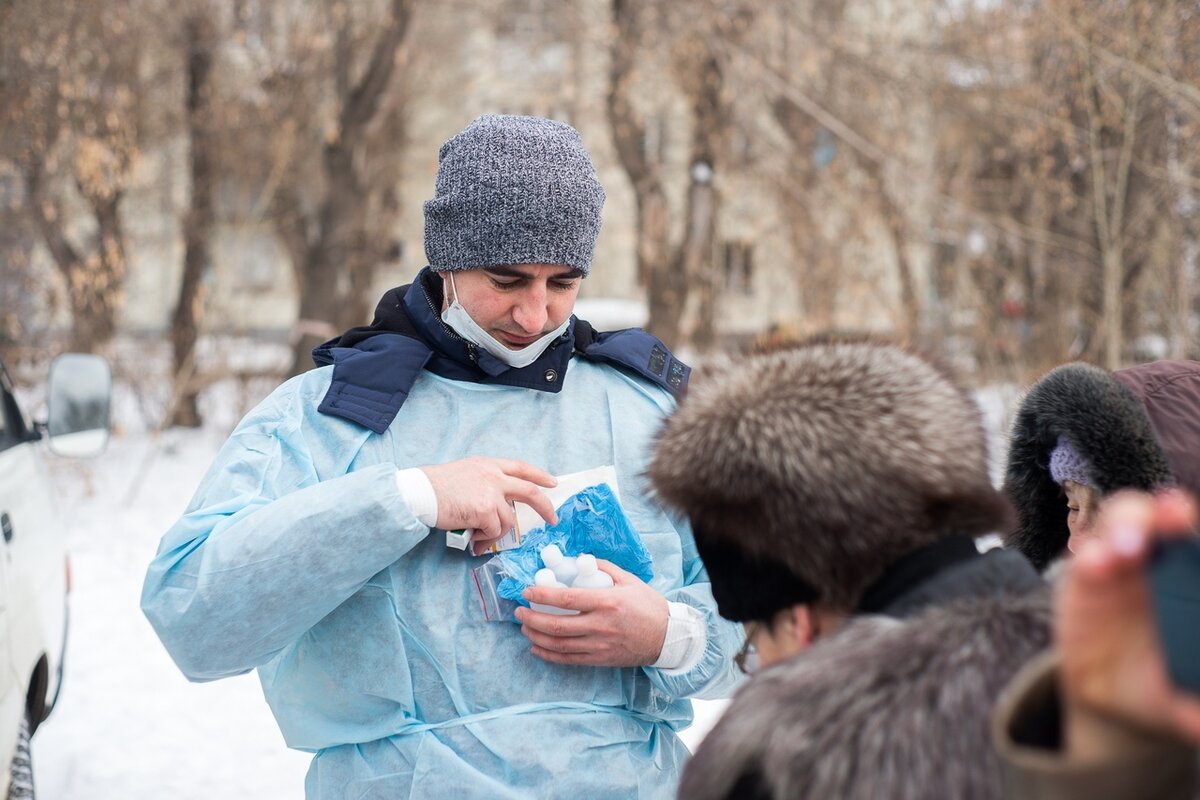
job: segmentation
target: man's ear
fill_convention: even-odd
[[[811,645],[820,632],[817,626],[817,621],[810,605],[806,604],[796,604],[785,610],[786,618],[786,628],[787,634],[801,650],[806,649]]]

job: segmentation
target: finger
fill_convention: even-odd
[[[482,541],[493,541],[501,536],[503,532],[502,524],[500,520],[499,513],[495,508],[482,513],[482,523],[477,529],[477,536],[472,538]]]
[[[605,593],[586,589],[577,589],[537,586],[530,586],[523,592],[523,596],[528,601],[572,610],[576,610],[584,613],[597,610],[605,605],[608,601]]]
[[[605,664],[604,659],[600,654],[592,653],[562,653],[535,646],[529,651],[535,656],[547,662],[565,665],[578,666],[600,666]]]
[[[1155,530],[1161,532],[1164,538],[1171,538],[1193,534],[1197,525],[1197,505],[1195,499],[1186,492],[1178,489],[1166,489],[1155,494],[1154,523]]]
[[[551,488],[557,485],[557,479],[549,473],[526,462],[513,459],[496,459],[497,466],[507,475],[531,482],[543,487]]]
[[[482,516],[479,524],[473,530],[471,536],[474,551],[480,552],[479,547],[485,549],[501,536],[503,532],[497,512],[493,511]]]
[[[501,504],[497,509],[500,528],[502,535],[513,529],[516,524],[516,520],[515,511],[511,503],[506,501]]]
[[[1176,728],[1193,742],[1200,743],[1200,699],[1185,697],[1174,701],[1173,721]]]
[[[527,481],[512,479],[504,487],[506,499],[520,501],[529,506],[545,520],[550,524],[556,524],[558,520],[554,507],[548,496],[537,486]]]
[[[1113,549],[1107,542],[1100,540],[1091,540],[1084,543],[1075,557],[1069,560],[1066,566],[1067,573],[1076,579],[1082,580],[1087,583],[1098,584],[1111,580],[1116,568],[1117,557]]]
[[[639,583],[644,583],[640,578],[633,574],[606,560],[600,559],[596,559],[596,564],[598,569],[612,577],[615,585],[625,584],[634,582]]]
[[[585,636],[592,632],[584,626],[579,625],[578,617],[573,615],[566,616],[542,612],[522,607],[516,611],[517,618],[523,626],[547,635],[559,638],[569,638]],[[533,602],[543,602],[537,599]],[[551,602],[547,605],[556,605]]]
[[[523,624],[521,631],[532,644],[543,649],[559,653],[584,653],[591,652],[595,643],[588,637],[556,637],[542,632]]]
[[[1149,551],[1148,542],[1154,522],[1155,502],[1151,496],[1136,492],[1118,492],[1102,504],[1098,532],[1103,542],[1112,550],[1116,560],[1114,570],[1138,568],[1145,560]]]

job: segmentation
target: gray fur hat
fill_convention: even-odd
[[[434,271],[463,270],[496,265],[539,263],[567,265],[588,274],[600,226],[605,194],[578,131],[563,123],[536,117],[485,114],[444,143],[440,151],[435,196],[424,204],[426,258]]]
[[[747,357],[710,368],[693,381],[687,397],[661,431],[649,475],[659,499],[689,517],[722,615],[732,619],[769,619],[773,612],[798,602],[817,601],[834,608],[854,610],[866,588],[900,557],[952,534],[974,534],[997,529],[1008,521],[1009,506],[989,482],[984,431],[978,408],[964,390],[927,360],[898,346],[864,342],[826,342]]]

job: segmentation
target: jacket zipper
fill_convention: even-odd
[[[442,320],[440,312],[435,306],[424,285],[420,287],[433,316],[448,334],[453,338],[462,342],[467,347],[469,360],[474,364],[478,365],[476,350],[477,349],[475,344],[464,339],[459,335]]]

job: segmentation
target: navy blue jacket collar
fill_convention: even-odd
[[[645,331],[633,328],[598,334],[588,323],[573,316],[566,332],[529,367],[512,368],[461,338],[439,319],[442,299],[441,280],[426,267],[412,284],[388,290],[378,304],[372,325],[355,328],[315,348],[312,355],[318,366],[333,365],[331,384],[319,407],[319,412],[350,420],[378,433],[384,432],[395,418],[422,369],[453,380],[519,387],[554,393],[560,392],[574,351],[591,361],[604,362],[639,375],[681,398],[686,389],[691,368],[674,358],[661,341]]]
[[[419,337],[430,345],[433,355],[428,365],[430,371],[448,378],[521,387],[556,393],[560,391],[574,347],[575,317],[571,318],[568,328],[560,338],[551,344],[533,364],[522,368],[511,367],[475,345],[465,340],[442,322],[440,315],[442,300],[442,287],[440,278],[426,267],[408,288],[403,300],[404,308]]]

